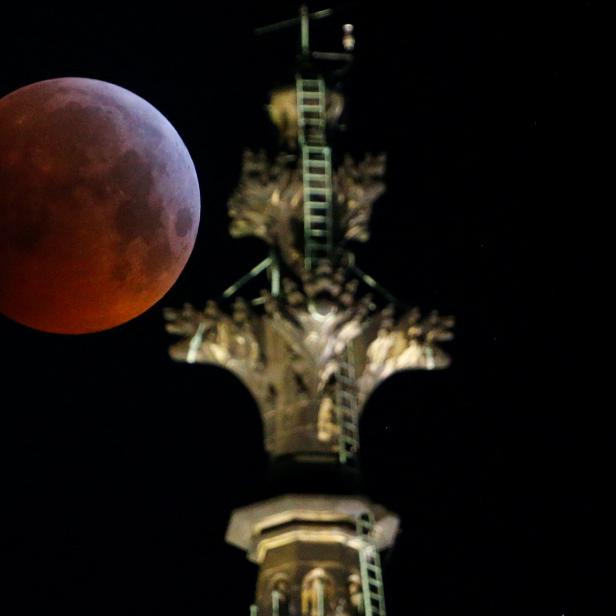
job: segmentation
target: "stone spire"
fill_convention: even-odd
[[[327,140],[343,109],[344,97],[327,85],[316,64],[320,58],[346,59],[349,54],[318,54],[309,50],[308,11],[303,7],[300,18],[264,29],[270,31],[296,22],[302,25],[302,49],[295,85],[273,91],[269,108],[271,118],[280,131],[283,150],[272,159],[263,152],[245,152],[239,185],[228,202],[233,237],[256,236],[267,244],[271,255],[223,293],[221,302],[208,301],[202,310],[189,305],[165,311],[168,332],[181,338],[169,351],[176,361],[216,364],[233,372],[246,386],[258,404],[264,425],[265,446],[272,459],[283,458],[302,463],[322,463],[327,468],[352,468],[357,475],[360,413],[374,389],[393,373],[404,370],[447,368],[450,360],[439,344],[451,339],[452,318],[401,307],[392,296],[356,266],[349,242],[367,240],[372,206],[384,190],[385,155],[367,156],[359,163],[346,156],[334,158]],[[362,497],[294,494],[251,505],[233,512],[227,538],[230,543],[244,549],[260,569],[252,616],[386,616],[379,552],[393,544],[399,523],[395,515]],[[270,283],[255,297],[242,298],[237,294],[246,282],[267,271]],[[347,50],[352,28],[347,23],[344,32]]]

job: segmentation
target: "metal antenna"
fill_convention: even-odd
[[[301,49],[303,54],[307,56],[309,53],[309,16],[308,9],[306,5],[302,5],[300,9],[301,29]]]
[[[326,9],[310,13],[305,4],[300,7],[300,16],[254,29],[255,35],[259,36],[271,33],[294,26],[300,25],[300,30],[301,34],[300,43],[301,53],[303,57],[310,57],[323,60],[346,61],[351,61],[353,57],[351,53],[319,52],[310,52],[310,36],[309,27],[311,19],[320,19],[329,17],[335,13],[335,9]],[[347,52],[352,50],[355,42],[352,32],[352,26],[349,24],[345,24],[343,32],[344,32],[343,45]]]
[[[300,12],[300,16],[257,28],[254,31],[255,35],[260,36],[288,28],[300,24],[302,25],[302,32],[303,34],[304,23],[309,21],[311,19],[319,19],[331,16],[335,11],[332,9],[326,9],[318,11],[309,14],[306,5],[302,5]]]

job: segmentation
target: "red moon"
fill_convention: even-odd
[[[59,78],[28,85],[0,99],[0,312],[17,322],[47,332],[72,334],[96,332],[122,324],[147,310],[167,292],[182,271],[194,246],[200,215],[200,196],[196,170],[187,149],[171,123],[149,103],[126,89],[102,81],[80,78]]]

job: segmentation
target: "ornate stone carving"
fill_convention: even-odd
[[[256,153],[245,150],[240,183],[228,202],[229,213],[232,220],[230,230],[232,237],[254,236],[263,240],[271,246],[277,246],[284,262],[295,269],[301,265],[303,257],[303,250],[301,242],[303,210],[301,178],[295,164],[295,157],[280,153],[272,162],[264,151]]]
[[[374,155],[369,154],[361,162],[356,162],[349,156],[345,156],[343,163],[336,171],[333,176],[333,183],[341,229],[345,240],[367,241],[369,237],[369,230],[368,226],[373,204],[382,194],[385,190],[385,185],[382,179],[385,172],[386,154]]]
[[[359,445],[358,422],[360,412],[378,384],[399,370],[445,368],[450,360],[438,345],[450,339],[453,319],[433,312],[424,318],[417,308],[402,312],[391,295],[357,267],[346,243],[367,240],[372,206],[384,191],[385,155],[367,155],[360,163],[347,156],[340,162],[329,146],[327,130],[341,116],[343,97],[327,89],[326,82],[307,61],[316,58],[348,62],[349,54],[308,52],[309,9],[301,7],[302,54],[295,86],[273,90],[268,111],[288,151],[271,158],[264,152],[245,151],[239,186],[228,202],[233,237],[255,236],[269,244],[271,255],[224,292],[225,306],[209,301],[201,312],[189,305],[165,311],[168,331],[182,338],[169,350],[174,360],[214,364],[232,371],[245,385],[257,402],[264,424],[265,446],[272,457],[292,456],[297,461],[311,460],[353,465]],[[243,549],[260,568],[256,598],[250,614],[285,616],[385,616],[385,606],[379,551],[392,545],[398,528],[398,517],[362,498],[294,495],[281,497],[234,511],[227,535],[228,542]],[[272,290],[251,301],[228,298],[267,267]],[[392,305],[381,306],[365,288],[377,289]],[[352,48],[352,24],[344,25],[346,50]],[[284,22],[264,28],[267,32],[289,24]]]
[[[227,534],[227,542],[247,551],[250,559],[260,566],[256,597],[257,613],[272,614],[273,590],[279,592],[275,600],[288,609],[286,613],[301,616],[314,616],[320,613],[314,609],[321,603],[326,608],[324,614],[339,616],[358,616],[365,613],[361,571],[361,551],[372,545],[379,550],[392,546],[398,531],[399,522],[397,517],[380,506],[358,497],[307,496],[294,495],[280,497],[235,510]],[[374,527],[371,536],[360,535],[356,526],[358,517],[367,514],[374,516]]]
[[[179,310],[165,310],[168,331],[184,339],[171,348],[171,356],[178,361],[208,363],[222,366],[233,372],[251,392],[258,404],[264,421],[266,447],[273,456],[288,454],[330,454],[338,452],[340,427],[335,407],[337,379],[341,363],[350,361],[356,378],[355,392],[359,410],[379,383],[395,372],[407,369],[430,369],[447,367],[450,359],[436,344],[450,339],[451,318],[432,313],[426,318],[421,317],[418,308],[396,317],[393,306],[378,310],[369,294],[356,298],[356,281],[346,279],[339,273],[329,276],[305,277],[305,293],[292,279],[283,279],[283,293],[279,298],[263,291],[261,306],[253,307],[241,299],[236,299],[227,313],[211,300],[201,312],[188,305]]]
[[[240,181],[228,204],[231,220],[231,235],[235,237],[254,236],[264,240],[268,245],[277,247],[284,263],[298,275],[302,275],[304,262],[303,189],[301,174],[298,170],[296,157],[286,154],[280,154],[272,161],[263,150],[257,153],[247,150],[244,155]],[[337,242],[348,240],[366,241],[369,237],[368,225],[374,201],[383,193],[385,188],[382,178],[385,168],[385,155],[368,155],[359,163],[347,156],[334,174],[332,180],[334,199],[332,214],[334,218]]]
[[[290,150],[295,150],[297,146],[298,130],[297,95],[295,86],[285,86],[272,91],[270,97],[270,103],[268,107],[270,118],[279,131],[281,138]],[[329,124],[334,124],[340,116],[344,107],[344,97],[339,93],[331,90],[327,90],[325,99],[326,117]]]

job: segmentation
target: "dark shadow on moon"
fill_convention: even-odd
[[[190,208],[181,208],[178,213],[176,219],[175,228],[176,232],[179,237],[185,237],[191,230],[193,226],[193,219]]]
[[[150,204],[150,195],[153,183],[153,178],[149,161],[143,160],[136,151],[131,149],[120,156],[105,179],[119,195],[129,195],[129,198],[121,199],[114,220],[114,226],[119,236],[126,242],[130,242],[138,238],[148,241],[162,231],[164,232],[164,227],[161,219],[162,207],[153,208]]]

